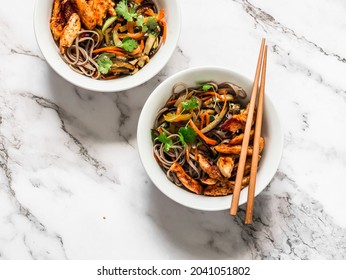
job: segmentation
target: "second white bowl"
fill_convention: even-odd
[[[143,165],[148,175],[154,184],[167,196],[173,200],[185,206],[196,209],[210,211],[222,210],[229,209],[232,199],[232,195],[221,197],[210,197],[201,195],[197,195],[177,186],[167,179],[166,175],[155,160],[153,154],[153,146],[151,138],[151,132],[157,113],[164,105],[171,94],[172,86],[180,81],[190,86],[194,86],[197,82],[214,81],[218,83],[227,81],[232,82],[244,88],[248,94],[248,98],[252,87],[252,81],[244,76],[228,69],[217,67],[196,67],[177,73],[164,81],[152,92],[145,104],[140,115],[137,131],[137,138],[139,154]],[[275,174],[280,161],[283,147],[283,133],[277,112],[269,97],[265,95],[262,134],[265,140],[265,144],[258,170],[255,195],[257,195],[268,185]],[[247,199],[247,187],[241,192],[239,204],[245,203]],[[244,102],[250,101],[248,99]]]

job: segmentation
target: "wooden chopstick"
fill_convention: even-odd
[[[254,139],[253,152],[252,159],[250,175],[250,180],[248,190],[248,196],[246,210],[245,220],[245,224],[251,224],[252,222],[254,202],[255,190],[257,172],[259,157],[259,145],[261,133],[262,126],[263,106],[264,101],[265,81],[266,77],[267,55],[267,51],[268,47],[265,46],[264,54],[262,71],[261,76],[261,81],[258,101],[256,121]]]
[[[242,180],[243,178],[248,146],[249,142],[250,135],[255,105],[258,89],[259,80],[262,66],[263,55],[265,42],[265,38],[263,38],[262,41],[257,65],[255,77],[252,90],[249,108],[249,110],[245,127],[244,136],[238,166],[236,177],[235,184],[232,197],[232,201],[230,209],[230,214],[234,216],[237,214],[240,194]]]

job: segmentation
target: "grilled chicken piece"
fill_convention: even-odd
[[[79,15],[77,13],[73,13],[69,19],[61,34],[60,41],[59,45],[61,53],[64,53],[66,48],[70,47],[73,43],[77,36],[81,28],[81,23]]]
[[[181,165],[175,162],[170,168],[169,170],[175,173],[180,182],[188,189],[193,192],[197,194],[201,194],[203,193],[203,189],[201,185],[194,179],[189,176],[184,170],[181,166]]]
[[[65,18],[62,12],[62,8],[60,0],[54,0],[52,14],[50,22],[50,28],[53,35],[54,40],[58,40],[60,38],[61,34],[63,31],[64,26],[66,22]]]
[[[66,23],[67,22],[73,13],[77,12],[76,11],[71,0],[64,0],[61,2],[62,8],[62,12],[65,18]]]
[[[241,151],[242,145],[229,145],[229,143],[223,143],[225,144],[220,144],[214,147],[216,151],[226,154],[233,154],[240,155]],[[259,153],[261,153],[264,147],[264,140],[261,136],[259,143]],[[253,146],[248,146],[247,153],[248,157],[249,156],[253,154]]]
[[[234,161],[232,157],[228,156],[220,156],[217,162],[217,166],[224,177],[229,178],[231,177],[234,166]]]
[[[233,191],[232,187],[230,185],[224,186],[223,186],[219,184],[215,184],[217,185],[213,185],[207,186],[204,190],[204,195],[209,196],[225,196],[231,194]]]
[[[84,26],[88,29],[93,30],[96,25],[96,21],[94,13],[92,7],[85,1],[87,0],[74,0],[74,1],[76,5],[77,11],[79,15]]]
[[[243,133],[241,134],[236,136],[228,142],[229,145],[233,145],[242,144],[243,138],[244,138],[244,134]],[[254,134],[254,130],[252,129],[250,132],[250,141],[253,138]]]
[[[224,123],[221,127],[222,129],[232,131],[230,132],[235,132],[239,130],[244,130],[246,125],[247,118],[249,110],[249,104],[248,104],[245,110],[241,111],[239,114],[235,115],[234,115]],[[254,122],[255,118],[253,118],[252,123],[253,126]]]
[[[207,178],[201,178],[200,180],[202,184],[209,185],[214,185],[219,182],[218,181],[217,179]]]
[[[91,5],[89,4],[93,11],[96,22],[97,25],[102,26],[103,22],[103,19],[106,17],[108,9],[109,9],[111,0],[92,0],[93,4]]]
[[[233,181],[227,181],[225,182],[213,185],[207,186],[204,190],[204,195],[209,196],[225,196],[233,193],[234,185],[235,187],[235,182]],[[248,185],[250,180],[250,176],[247,176],[243,178],[241,186],[241,189],[243,189]]]
[[[202,170],[207,173],[210,177],[210,178],[215,179],[221,179],[222,177],[220,173],[220,172],[217,167],[211,164],[202,154],[198,154],[198,162]]]
[[[108,11],[107,11],[110,16],[115,16],[116,14],[116,12],[114,8],[115,4],[113,1],[109,0],[110,4],[109,3]]]

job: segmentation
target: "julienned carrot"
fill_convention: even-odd
[[[148,8],[145,10],[145,14],[152,16],[156,16],[157,15],[152,9]]]
[[[155,17],[157,21],[159,21],[163,19],[165,15],[165,12],[163,8],[162,7],[157,15],[152,9],[148,8],[149,9],[146,9],[145,13],[150,16]]]
[[[200,117],[201,121],[200,129],[202,129],[209,124],[209,116],[208,112],[204,112]]]
[[[203,115],[205,119],[205,125],[207,126],[208,125],[210,121],[209,119],[209,115],[206,111]]]
[[[160,21],[160,22],[163,27],[163,43],[165,43],[167,35],[167,26],[166,22],[164,18],[163,17]]]
[[[134,26],[137,24],[133,21],[129,21],[126,23],[126,27],[128,32],[133,34],[134,32]]]
[[[119,31],[117,30],[121,27],[121,23],[117,23],[114,27],[113,30],[115,31]]]
[[[178,100],[176,99],[172,100],[171,100],[166,103],[166,105],[169,105],[176,104],[174,103]]]
[[[139,38],[143,37],[144,33],[140,32],[136,33],[132,33],[120,34],[119,32],[118,37],[122,39],[123,39],[127,37],[129,37],[133,39],[141,39]]]
[[[224,101],[224,97],[217,93],[213,91],[209,91],[201,93],[201,96],[210,95],[216,96],[218,98],[223,101]]]
[[[120,52],[124,52],[124,50],[120,48],[112,46],[108,46],[110,47],[105,47],[97,49],[94,50],[93,53],[106,52],[110,52],[115,51]]]
[[[217,141],[213,139],[209,138],[200,131],[197,127],[192,120],[191,118],[189,121],[189,125],[192,127],[199,137],[203,140],[208,144],[213,146],[217,144]]]
[[[179,103],[176,110],[176,114],[179,115],[181,112],[182,114],[183,107],[181,103]]]
[[[142,53],[142,52],[144,48],[144,42],[142,39],[141,42],[136,49],[131,52],[131,54],[138,54]]]
[[[144,0],[135,0],[136,4],[140,5],[143,1]]]
[[[159,21],[163,19],[165,15],[165,12],[163,8],[161,8],[159,12],[159,13],[156,18],[157,18],[157,21]]]
[[[108,51],[108,53],[112,53],[118,56],[129,57],[126,53],[121,52],[117,51]]]

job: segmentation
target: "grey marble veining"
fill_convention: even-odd
[[[215,1],[197,0],[179,1],[183,17],[182,33],[178,46],[170,61],[160,73],[142,86],[121,93],[96,93],[75,87],[58,76],[46,63],[36,44],[32,27],[32,21],[34,0],[22,2],[22,10],[0,0],[3,8],[0,12],[0,166],[0,259],[346,259],[345,179],[346,161],[345,135],[346,107],[346,55],[344,34],[346,30],[345,5],[343,1],[310,0],[298,1],[221,0]],[[137,152],[136,131],[140,111],[147,98],[157,85],[172,74],[189,67],[210,64],[231,68],[252,78],[254,72],[259,44],[262,37],[266,37],[269,45],[267,92],[278,109],[285,133],[285,146],[279,169],[270,184],[255,200],[254,223],[250,226],[244,226],[244,206],[240,207],[239,215],[235,218],[230,217],[227,211],[205,212],[185,208],[170,200],[152,185],[142,166]],[[12,17],[18,12],[22,20]],[[23,33],[23,21],[26,29]]]

